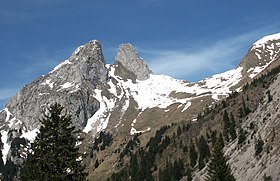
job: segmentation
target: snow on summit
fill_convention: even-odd
[[[263,45],[269,41],[278,40],[280,39],[280,33],[275,33],[277,34],[273,34],[271,35],[265,36],[259,40],[254,43],[253,46],[254,48],[258,48],[263,46]]]

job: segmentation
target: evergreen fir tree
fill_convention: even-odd
[[[246,139],[246,133],[242,127],[240,127],[239,130],[238,140],[238,144],[242,144]]]
[[[4,144],[2,142],[2,136],[0,132],[0,175],[1,175],[0,179],[2,179],[4,174],[4,168],[5,170],[4,165],[4,163],[2,157],[3,156],[2,153],[3,148]]]
[[[192,169],[189,167],[188,166],[186,173],[187,181],[192,181]]]
[[[221,136],[220,135],[217,141],[214,146],[214,148],[210,162],[207,169],[208,173],[206,177],[206,180],[209,181],[235,181],[235,179],[231,173],[231,170],[229,165],[227,164],[226,159],[223,154],[222,148],[223,150],[222,144],[223,144],[221,140],[222,140]]]
[[[177,131],[177,136],[180,136],[182,131],[180,126],[178,126]]]
[[[44,116],[40,121],[42,124],[40,131],[31,146],[32,152],[28,154],[27,160],[21,172],[21,180],[54,180],[58,181],[63,180],[86,180],[87,175],[84,170],[85,167],[82,164],[76,143],[79,141],[76,135],[79,131],[75,131],[75,127],[71,125],[71,117],[68,115],[62,115],[63,107],[57,103],[55,103],[48,108],[49,113],[44,115]]]
[[[202,135],[199,140],[198,143],[198,145],[199,153],[203,160],[206,159],[206,161],[208,161],[208,157],[210,157],[210,150],[208,145],[203,135]]]
[[[230,120],[231,122],[229,130],[230,135],[232,140],[235,140],[237,138],[236,129],[235,130],[236,125],[234,117],[232,113],[230,113]]]
[[[257,156],[263,151],[263,147],[264,143],[262,139],[257,139],[255,145],[255,156]]]
[[[225,108],[223,115],[223,119],[224,133],[225,140],[228,142],[229,140],[230,124],[231,126],[229,116],[227,111]]]
[[[192,139],[190,143],[190,148],[189,152],[190,156],[190,166],[193,168],[196,164],[198,156],[197,153],[195,149],[195,145],[193,144]]]

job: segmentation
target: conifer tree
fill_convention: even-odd
[[[223,115],[223,119],[224,133],[225,140],[228,142],[229,140],[230,124],[231,126],[229,116],[227,111],[225,108]]]
[[[232,140],[235,140],[237,138],[236,129],[235,130],[236,125],[234,117],[232,113],[230,113],[230,120],[231,122],[229,130],[230,135]]]
[[[207,169],[208,175],[207,173],[206,180],[209,181],[235,181],[235,179],[231,173],[231,170],[229,164],[227,164],[226,159],[223,154],[222,148],[222,139],[220,135],[219,137],[214,146],[214,147],[211,159]]]
[[[190,149],[189,153],[190,159],[190,166],[193,168],[196,164],[198,156],[196,150],[195,151],[195,146],[193,142],[192,141],[191,139],[190,145]]]
[[[58,181],[63,180],[86,180],[87,175],[84,170],[84,166],[82,166],[82,162],[80,158],[80,154],[76,145],[78,139],[76,135],[79,131],[75,131],[75,127],[71,125],[71,117],[68,115],[62,115],[63,107],[57,103],[55,103],[48,108],[48,112],[40,121],[42,125],[40,128],[40,131],[34,141],[31,145],[32,152],[28,154],[27,160],[22,170],[20,175],[22,180],[54,180]]]
[[[2,156],[2,151],[4,144],[2,142],[2,136],[0,132],[0,176],[1,174],[0,179],[4,178],[3,177],[5,167],[4,169],[4,163],[2,158],[3,154]]]

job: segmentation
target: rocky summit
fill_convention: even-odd
[[[22,150],[27,150],[28,144],[34,140],[40,126],[39,118],[46,112],[46,108],[55,101],[66,107],[65,112],[71,115],[73,123],[77,128],[83,131],[83,142],[79,144],[80,150],[83,154],[83,161],[89,173],[88,180],[104,180],[117,178],[117,175],[129,175],[130,164],[134,158],[141,159],[141,155],[149,151],[153,141],[157,140],[156,145],[162,145],[166,139],[173,138],[173,146],[168,144],[160,148],[160,152],[149,153],[153,160],[152,167],[148,167],[149,173],[155,180],[159,180],[161,171],[165,169],[168,162],[165,158],[179,159],[184,160],[184,179],[188,179],[186,175],[190,164],[189,149],[192,142],[196,143],[200,136],[209,136],[209,146],[211,134],[224,133],[226,129],[221,117],[226,109],[232,111],[232,117],[237,121],[234,126],[237,135],[242,129],[248,134],[259,134],[251,139],[245,139],[248,145],[238,143],[237,138],[230,137],[226,140],[225,151],[233,168],[232,172],[238,180],[245,178],[249,180],[261,180],[264,173],[269,173],[275,180],[280,179],[280,175],[272,174],[279,166],[279,149],[272,149],[268,146],[275,146],[274,142],[269,139],[273,136],[266,133],[274,129],[276,138],[279,131],[279,121],[278,112],[273,109],[280,106],[275,99],[268,101],[266,96],[272,93],[279,95],[279,76],[271,73],[276,71],[280,63],[280,33],[264,37],[256,42],[252,46],[236,68],[210,77],[197,82],[189,82],[185,80],[178,80],[166,75],[155,75],[131,44],[121,44],[117,53],[114,64],[106,64],[101,45],[97,40],[93,40],[77,48],[68,59],[57,66],[49,73],[40,77],[24,87],[16,95],[11,98],[0,112],[0,128],[3,145],[2,150],[4,162],[11,161],[18,169],[24,162],[25,157]],[[265,143],[270,154],[260,158],[252,157],[254,146],[254,139],[269,140],[271,144]],[[191,177],[198,180],[205,176],[206,167],[196,164],[191,166]],[[110,140],[106,139],[106,144],[99,148],[100,144],[105,142],[96,141],[109,136]],[[18,138],[26,140],[26,145],[14,143]],[[254,159],[254,165],[248,164],[249,160],[245,158]],[[244,93],[245,88],[253,91],[248,93]],[[244,107],[238,113],[239,105]],[[205,159],[201,162],[207,164],[207,159]],[[183,135],[178,129],[185,131]],[[158,139],[153,140],[156,134]],[[261,84],[259,79],[264,80]],[[200,148],[196,145],[195,150]]]
[[[135,81],[136,79],[141,81],[150,78],[150,74],[152,74],[152,72],[149,68],[144,62],[142,58],[138,56],[138,54],[135,48],[130,44],[120,44],[119,49],[115,58],[115,63],[114,63],[116,66],[115,75],[118,75],[124,78],[129,78]],[[127,70],[122,70],[125,69]]]

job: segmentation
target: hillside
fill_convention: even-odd
[[[183,176],[183,180],[204,180],[207,173],[206,166],[210,156],[210,151],[216,138],[219,134],[223,135],[225,147],[224,151],[229,160],[233,173],[237,180],[262,180],[265,175],[273,180],[280,180],[279,167],[280,150],[279,143],[279,131],[280,127],[279,116],[279,104],[280,66],[272,70],[273,71],[254,80],[251,84],[247,84],[240,93],[235,92],[229,95],[226,99],[219,103],[215,104],[214,108],[205,109],[198,117],[197,121],[187,120],[174,124],[168,125],[163,127],[141,148],[144,135],[139,134],[130,139],[123,149],[115,165],[120,170],[116,170],[110,180],[129,180],[130,176],[135,180],[143,180],[152,177],[156,180],[167,180],[176,179],[176,175]],[[99,151],[95,154],[98,156],[104,151]],[[259,143],[262,143],[260,147]]]

